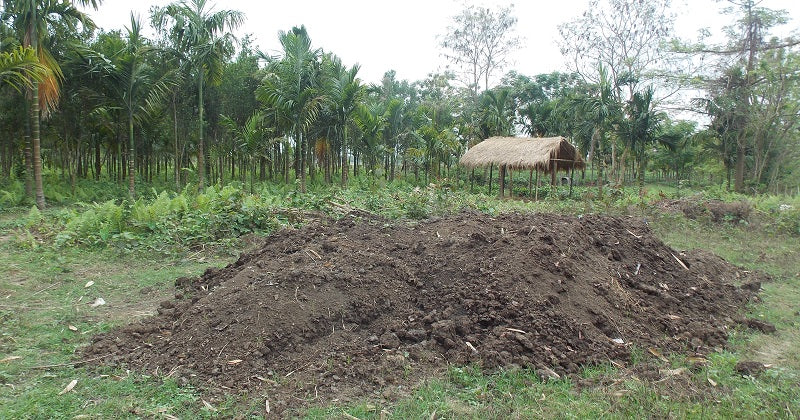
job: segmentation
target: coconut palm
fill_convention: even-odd
[[[177,51],[183,54],[188,64],[196,74],[198,90],[198,183],[201,190],[205,187],[205,156],[204,137],[205,133],[204,110],[204,88],[206,84],[217,85],[221,80],[225,58],[233,52],[234,37],[230,32],[240,26],[244,19],[244,15],[240,11],[230,10],[213,11],[213,7],[208,5],[207,0],[183,0],[155,10],[153,18],[156,27],[160,29],[168,29],[170,37],[175,44]]]
[[[61,25],[74,32],[79,23],[85,27],[90,27],[94,25],[88,17],[74,6],[74,2],[69,0],[3,0],[4,13],[11,18],[24,46],[34,50],[40,63],[48,70],[41,82],[35,79],[31,80],[30,95],[31,140],[33,157],[32,162],[33,166],[36,204],[38,208],[44,209],[46,203],[43,191],[40,130],[41,109],[46,112],[55,106],[58,100],[58,80],[63,77],[59,65],[44,45],[44,40],[49,34],[49,27],[55,24]],[[77,4],[84,6],[92,6],[95,10],[102,0],[78,0]]]

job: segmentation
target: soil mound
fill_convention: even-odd
[[[104,363],[123,365],[142,372],[177,376],[214,389],[259,389],[272,396],[273,409],[291,407],[315,398],[314,404],[380,395],[387,398],[450,363],[477,363],[488,368],[513,365],[535,369],[542,375],[553,377],[579,371],[581,365],[611,361],[626,364],[632,347],[660,352],[702,352],[725,345],[727,329],[738,323],[745,304],[759,287],[758,278],[707,252],[678,253],[653,236],[645,222],[632,218],[600,216],[575,217],[549,214],[490,216],[469,213],[411,225],[355,215],[272,234],[260,250],[241,256],[238,261],[223,269],[209,269],[201,278],[178,278],[176,298],[160,303],[158,315],[96,337],[85,351],[87,357],[104,356]]]

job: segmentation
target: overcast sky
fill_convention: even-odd
[[[279,47],[277,39],[278,31],[305,24],[314,46],[338,54],[346,65],[361,64],[360,77],[367,83],[378,82],[387,70],[395,69],[398,78],[411,81],[423,79],[429,73],[444,69],[446,63],[440,55],[439,40],[454,16],[463,8],[464,1],[444,0],[406,0],[389,2],[378,0],[312,0],[280,2],[253,0],[208,0],[218,10],[222,8],[240,10],[246,15],[246,21],[236,35],[252,34],[257,47],[266,53],[277,54]],[[525,41],[513,58],[512,68],[523,74],[532,75],[567,69],[557,46],[558,25],[575,17],[585,10],[588,0],[528,0],[516,2],[514,9],[518,19],[517,32]],[[681,37],[692,38],[702,26],[716,31],[731,18],[716,13],[726,3],[713,0],[673,0],[678,15],[676,29]],[[98,26],[107,30],[120,29],[129,24],[131,11],[141,16],[143,25],[149,21],[149,8],[153,5],[163,6],[171,2],[164,0],[105,0],[98,11],[87,11]],[[781,31],[785,33],[800,27],[800,0],[764,0],[761,6],[788,10],[792,21]],[[471,2],[488,6],[509,4],[509,1],[485,1]]]

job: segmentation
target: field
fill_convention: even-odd
[[[550,199],[539,202],[499,201],[482,195],[453,192],[441,186],[374,191],[365,186],[366,191],[325,191],[304,195],[272,191],[253,196],[228,187],[207,194],[205,198],[187,195],[153,196],[117,213],[113,203],[84,207],[69,205],[40,213],[26,209],[9,209],[0,214],[0,263],[6,274],[0,284],[0,418],[211,417],[254,418],[272,416],[387,418],[627,417],[796,417],[800,411],[800,357],[795,349],[800,336],[800,258],[793,216],[771,211],[785,201],[775,197],[758,198],[743,212],[738,197],[726,197],[718,218],[707,199],[673,191],[642,198],[624,191],[588,199],[589,191],[576,191],[576,199]],[[301,302],[312,308],[300,314],[313,314],[315,297],[291,279],[313,277],[315,264],[343,267],[341,279],[320,279],[320,293],[334,305],[348,301],[322,285],[376,280],[352,296],[363,301],[368,291],[384,289],[387,300],[396,301],[437,278],[454,277],[445,258],[427,269],[414,262],[415,246],[426,256],[462,255],[451,262],[468,270],[483,248],[501,260],[495,290],[504,291],[525,279],[505,277],[507,265],[517,274],[546,268],[506,254],[501,250],[528,243],[537,247],[535,261],[562,262],[540,276],[550,287],[569,270],[576,279],[593,278],[589,268],[601,261],[582,240],[596,230],[613,236],[625,252],[601,263],[612,267],[635,266],[643,249],[657,249],[666,274],[683,279],[676,257],[691,263],[691,271],[713,266],[715,272],[764,279],[758,298],[750,301],[740,318],[758,321],[752,329],[735,322],[720,343],[706,337],[694,351],[631,325],[618,327],[652,339],[620,350],[600,339],[576,353],[585,364],[539,364],[545,356],[535,344],[531,350],[497,344],[496,356],[474,357],[466,346],[447,350],[446,342],[463,336],[433,333],[431,339],[444,356],[420,354],[412,364],[414,333],[427,327],[392,329],[400,343],[366,328],[356,331],[351,325],[366,320],[319,316],[306,325],[343,326],[342,339],[314,349],[324,356],[305,366],[282,349],[305,356],[304,340],[286,338],[273,360],[294,362],[298,369],[283,369],[285,365],[253,366],[264,375],[221,375],[201,365],[193,366],[197,376],[182,373],[182,368],[153,370],[169,362],[146,363],[174,348],[189,352],[174,329],[176,345],[163,347],[155,340],[145,340],[156,347],[149,352],[116,341],[116,357],[95,344],[94,354],[85,350],[98,333],[112,338],[122,326],[151,319],[179,319],[173,303],[176,295],[201,296],[218,285],[210,281],[243,281],[241,270],[211,270],[200,279],[175,285],[176,278],[201,276],[209,267],[221,268],[235,261],[244,249],[269,258],[259,269],[287,287],[274,293],[282,306],[273,326],[289,332],[300,317],[286,315]],[[369,340],[376,334],[379,358],[348,359],[348,344],[357,335]],[[658,319],[661,302],[646,290],[627,290],[645,310],[635,320]],[[361,388],[346,375],[370,365],[390,383]],[[223,369],[245,368],[251,360],[228,355],[224,343],[212,353],[204,350],[197,361],[224,358]],[[386,330],[393,315],[415,316],[389,307],[377,307],[360,314]],[[229,318],[247,311],[236,306],[271,286],[259,285],[251,295],[222,294],[217,300],[228,303]],[[398,258],[392,267],[374,263],[382,241],[394,247],[388,254]],[[476,329],[465,332],[482,353],[492,331]],[[426,290],[421,309],[455,302]],[[229,341],[246,333],[232,324],[211,336]],[[373,236],[366,242],[329,243],[334,236]],[[542,298],[555,294],[571,302],[579,286],[563,292],[543,290]],[[709,250],[741,268],[717,264],[716,259],[691,249]],[[461,284],[478,301],[492,300],[478,288]],[[294,257],[282,260],[274,257],[303,240]],[[498,219],[505,226],[496,239],[488,236]],[[541,335],[539,345],[570,326],[558,324],[555,333]],[[209,216],[201,227],[193,213],[202,208]],[[387,359],[393,348],[407,349],[411,354]],[[574,237],[554,227],[572,222]],[[504,321],[538,314],[504,313]],[[443,242],[458,253],[433,252]],[[570,255],[544,256],[556,249],[575,251]],[[332,374],[320,377],[318,368],[328,363]],[[333,349],[346,353],[344,360],[323,352]],[[524,238],[503,238],[524,228]],[[419,274],[441,267],[429,280]],[[383,240],[380,234],[388,232],[401,239]],[[491,248],[504,239],[514,246]],[[260,260],[249,256],[240,268]],[[577,227],[595,223],[582,235]],[[666,256],[660,241],[674,249]],[[394,281],[398,269],[409,274]],[[773,324],[777,332],[758,331]],[[671,292],[684,283],[675,279]],[[126,361],[126,368],[109,360]],[[422,286],[405,280],[415,277]],[[126,360],[124,354],[141,354]]]

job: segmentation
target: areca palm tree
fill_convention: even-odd
[[[31,88],[34,81],[41,82],[47,72],[47,68],[40,63],[33,49],[21,47],[11,50],[13,51],[0,53],[0,86],[7,84],[19,91],[23,88]]]
[[[600,76],[600,81],[597,86],[597,90],[594,95],[573,98],[574,105],[579,109],[591,126],[589,127],[591,131],[589,150],[587,160],[593,164],[597,151],[602,148],[602,142],[606,134],[612,126],[620,113],[620,107],[614,96],[614,88],[606,70],[601,66],[599,70]]]
[[[168,89],[173,83],[171,73],[157,74],[147,61],[156,50],[147,45],[141,33],[141,26],[138,20],[131,14],[131,26],[127,30],[126,46],[120,53],[119,61],[109,69],[108,80],[111,93],[114,99],[123,109],[127,117],[128,141],[128,179],[129,195],[132,199],[136,199],[135,184],[136,146],[134,129],[152,108],[156,106],[166,94]]]
[[[31,140],[33,157],[32,162],[34,178],[36,206],[42,210],[46,205],[43,190],[41,154],[40,123],[42,104],[46,113],[58,102],[58,80],[63,77],[59,65],[46,48],[43,41],[49,34],[49,27],[54,24],[60,24],[75,32],[78,22],[85,26],[93,26],[91,20],[83,13],[76,8],[72,0],[3,0],[4,13],[10,16],[24,46],[34,50],[41,64],[48,70],[41,83],[37,80],[31,80],[30,95]],[[78,0],[77,4],[84,6],[91,6],[96,9],[103,0]]]
[[[484,138],[495,136],[506,136],[511,135],[512,129],[512,121],[514,113],[508,106],[512,105],[509,95],[511,93],[506,89],[500,89],[496,90],[486,90],[481,96],[480,104],[481,122],[481,126]]]
[[[253,192],[254,185],[255,169],[254,161],[256,157],[263,157],[263,152],[273,145],[274,137],[269,144],[264,141],[266,132],[263,127],[263,123],[265,119],[265,115],[257,111],[250,116],[241,127],[231,118],[225,115],[220,116],[222,124],[233,136],[235,149],[242,150],[247,157],[250,168],[250,191]],[[245,171],[240,171],[243,175]]]
[[[364,87],[357,75],[361,66],[355,65],[348,69],[341,61],[340,57],[332,56],[326,62],[328,66],[329,84],[326,89],[332,114],[333,130],[339,142],[341,158],[341,186],[346,186],[349,169],[348,150],[348,137],[358,106],[362,101],[364,94]]]
[[[185,56],[187,62],[196,74],[198,90],[198,112],[199,116],[198,131],[198,180],[200,189],[205,188],[205,153],[204,140],[205,132],[204,109],[204,88],[206,84],[217,85],[221,80],[225,57],[233,52],[234,37],[230,32],[240,26],[244,19],[244,15],[240,11],[226,10],[213,11],[206,0],[182,0],[155,11],[153,18],[156,28],[168,30],[177,50]]]
[[[306,175],[307,135],[311,127],[317,120],[324,104],[327,99],[320,89],[319,71],[319,61],[321,50],[312,48],[310,38],[304,26],[285,32],[281,32],[279,37],[283,50],[283,57],[270,63],[267,68],[267,73],[256,93],[258,99],[268,108],[268,112],[279,115],[278,119],[286,124],[287,131],[291,133],[296,146],[296,156],[299,160],[298,168],[301,191],[306,192]]]
[[[367,105],[362,103],[358,106],[355,116],[355,122],[361,133],[359,147],[364,157],[365,168],[367,168],[367,172],[374,171],[378,160],[378,155],[384,150],[381,141],[385,127],[385,122],[382,115],[378,113],[376,109],[372,109]]]
[[[662,135],[661,130],[665,118],[664,114],[656,112],[653,108],[652,100],[654,91],[651,86],[641,92],[635,92],[626,107],[627,118],[619,125],[620,136],[624,138],[627,146],[634,154],[638,161],[638,182],[641,190],[644,186],[644,179],[645,175],[647,146],[656,142],[659,142],[670,148],[675,146],[672,136]]]

